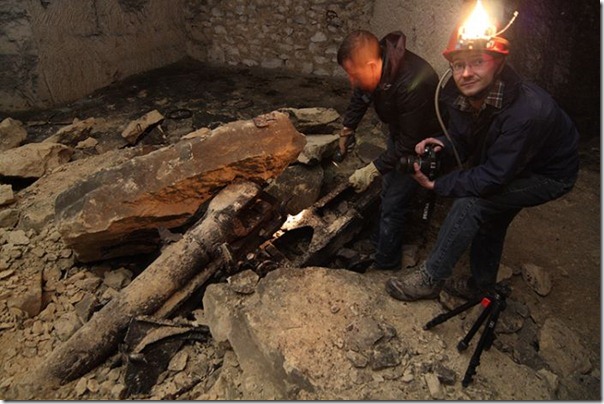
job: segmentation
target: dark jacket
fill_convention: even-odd
[[[449,124],[449,133],[462,159],[466,156],[471,163],[469,169],[453,171],[436,179],[434,191],[439,195],[455,197],[472,196],[486,196],[498,190],[513,179],[538,174],[557,180],[570,180],[577,177],[579,162],[577,146],[579,135],[573,123],[566,113],[559,107],[549,94],[535,84],[522,80],[511,67],[505,66],[500,76],[504,84],[502,109],[498,109],[490,105],[475,118],[471,112],[463,112],[453,103],[460,94],[452,78],[442,91],[442,102],[447,105]]]
[[[405,49],[405,37],[402,32],[398,31],[386,35],[381,41],[383,68],[381,79],[379,84],[372,94],[359,89],[355,89],[343,119],[343,125],[354,130],[358,126],[369,106],[373,102],[375,110],[380,120],[388,125],[391,139],[394,144],[393,148],[388,147],[374,162],[377,169],[383,174],[395,168],[401,156],[408,154],[415,155],[414,150],[415,145],[424,138],[438,134],[439,128],[434,109],[434,95],[438,81],[438,77],[432,67],[423,59],[417,55]]]

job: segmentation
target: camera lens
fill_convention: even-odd
[[[421,165],[421,159],[417,156],[411,155],[407,155],[400,158],[400,171],[403,173],[407,173],[411,174],[415,172],[413,165],[416,161],[417,162]]]

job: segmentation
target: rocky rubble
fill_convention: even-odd
[[[147,399],[199,399],[222,398],[274,399],[295,398],[326,399],[402,399],[554,399],[561,379],[574,373],[588,374],[593,370],[588,355],[574,332],[558,321],[548,320],[541,330],[537,329],[526,306],[512,299],[499,322],[496,350],[484,354],[474,386],[466,390],[459,383],[467,365],[468,355],[459,355],[453,348],[455,342],[471,326],[479,311],[470,312],[463,320],[456,319],[432,332],[421,331],[422,323],[444,310],[434,301],[412,305],[394,301],[380,292],[387,273],[373,272],[363,275],[345,270],[310,268],[277,270],[259,281],[242,273],[229,278],[228,282],[211,285],[204,297],[204,310],[196,309],[183,322],[211,325],[213,343],[185,345],[172,360]],[[139,268],[122,267],[115,269],[103,264],[84,268],[74,262],[72,252],[62,244],[59,233],[50,226],[40,234],[18,230],[1,230],[0,235],[4,260],[0,277],[4,287],[2,313],[2,339],[9,338],[24,342],[4,352],[2,389],[9,394],[25,371],[67,339],[100,308],[127,286]],[[100,367],[56,392],[58,399],[120,399],[124,396],[123,367],[118,353]],[[523,380],[532,387],[523,392],[489,388],[492,378],[509,379],[523,371]],[[521,355],[529,340],[520,330],[532,329],[541,350],[529,357]],[[228,372],[220,373],[223,368],[236,369],[241,385],[229,387]],[[450,296],[441,295],[442,304],[453,306],[461,303]],[[270,384],[281,384],[284,379],[289,387],[281,392]],[[248,346],[251,342],[265,346],[261,352]],[[539,371],[530,370],[530,365],[539,365]],[[280,336],[280,341],[270,342],[273,336]],[[270,361],[263,365],[258,355]],[[510,374],[491,374],[497,370]]]
[[[549,269],[528,260],[521,265],[504,265],[499,274],[515,286],[498,326],[493,348],[484,354],[472,384],[464,389],[460,384],[471,352],[458,353],[454,346],[479,315],[480,306],[429,331],[422,330],[424,323],[443,311],[457,306],[463,302],[443,293],[438,300],[405,304],[387,297],[382,284],[392,273],[343,270],[346,257],[365,253],[366,238],[361,237],[334,258],[329,268],[277,269],[262,277],[251,271],[213,278],[203,297],[199,294],[171,320],[182,325],[210,325],[211,341],[187,341],[169,361],[150,392],[129,397],[136,399],[404,399],[458,399],[471,400],[520,399],[596,399],[600,397],[599,352],[595,352],[568,322],[547,314],[541,302],[561,287]],[[155,129],[141,137],[142,145],[117,151],[104,151],[112,145],[126,146],[117,129],[109,136],[94,135],[97,143],[88,153],[73,153],[70,161],[50,170],[32,184],[9,181],[3,186],[0,237],[0,396],[5,399],[51,399],[114,400],[126,398],[126,359],[119,349],[96,368],[66,385],[50,389],[24,384],[24,378],[146,269],[151,257],[108,260],[83,264],[65,243],[54,221],[54,199],[60,190],[68,189],[90,173],[132,158],[154,140],[167,141],[202,129],[186,130],[170,121],[160,124],[170,129],[163,138]],[[383,143],[379,125],[369,117],[360,130],[358,152],[337,167],[322,163],[334,148],[333,133],[313,134],[322,146],[304,149],[304,165],[293,165],[271,184],[275,195],[286,195],[291,182],[284,179],[289,172],[294,183],[306,177],[306,188],[295,192],[316,196],[296,205],[290,200],[288,210],[292,215],[311,205],[321,193],[321,184],[332,184],[368,160]],[[422,259],[447,205],[441,202],[425,238],[405,246],[405,262],[410,266]],[[326,118],[323,131],[336,130],[330,114],[318,113]],[[79,142],[96,132],[89,131],[69,142]],[[307,119],[307,114],[300,114],[294,119]],[[15,142],[11,150],[22,146]]]
[[[484,352],[473,383],[466,390],[460,385],[472,352],[456,353],[455,344],[468,329],[475,313],[467,316],[464,321],[454,319],[429,331],[422,331],[423,323],[443,310],[437,302],[432,301],[409,304],[395,301],[381,292],[388,274],[381,271],[358,274],[347,270],[308,267],[304,269],[277,269],[258,282],[254,295],[243,295],[233,291],[229,285],[213,284],[208,287],[203,299],[206,318],[216,341],[228,341],[235,353],[244,378],[255,380],[241,385],[241,396],[256,399],[362,399],[366,400],[455,399],[533,400],[554,398],[555,385],[550,386],[546,379],[525,366],[517,364],[498,350]],[[521,375],[524,386],[510,385],[493,389],[490,385],[494,379],[508,380]],[[508,324],[519,318],[515,311],[504,311],[502,322]],[[505,327],[498,329],[503,333],[513,333],[518,330]]]

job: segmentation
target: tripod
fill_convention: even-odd
[[[476,374],[476,368],[480,363],[480,357],[483,351],[490,349],[495,338],[494,330],[501,311],[505,310],[506,304],[506,299],[511,293],[509,286],[502,284],[496,284],[494,288],[448,312],[439,315],[432,319],[424,326],[424,330],[428,330],[437,325],[467,310],[480,303],[484,308],[482,312],[463,339],[458,343],[457,348],[459,352],[466,350],[470,342],[480,327],[486,319],[487,323],[471,358],[469,364],[462,382],[463,387],[467,387],[472,380],[473,375]]]

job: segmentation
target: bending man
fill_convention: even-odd
[[[345,38],[338,51],[338,62],[346,72],[354,89],[350,102],[343,119],[344,127],[340,135],[340,154],[345,155],[346,147],[368,108],[372,103],[380,120],[388,125],[389,132],[386,150],[374,161],[353,173],[349,180],[357,192],[363,192],[377,176],[382,176],[381,205],[379,227],[374,240],[376,251],[373,267],[377,269],[397,269],[401,267],[404,224],[411,198],[419,187],[411,175],[402,173],[397,168],[400,157],[407,154],[414,154],[414,146],[423,138],[436,135],[439,129],[433,105],[433,99],[438,81],[438,77],[432,67],[422,58],[406,49],[404,34],[398,31],[388,34],[380,42],[371,32],[360,30],[351,33]]]

